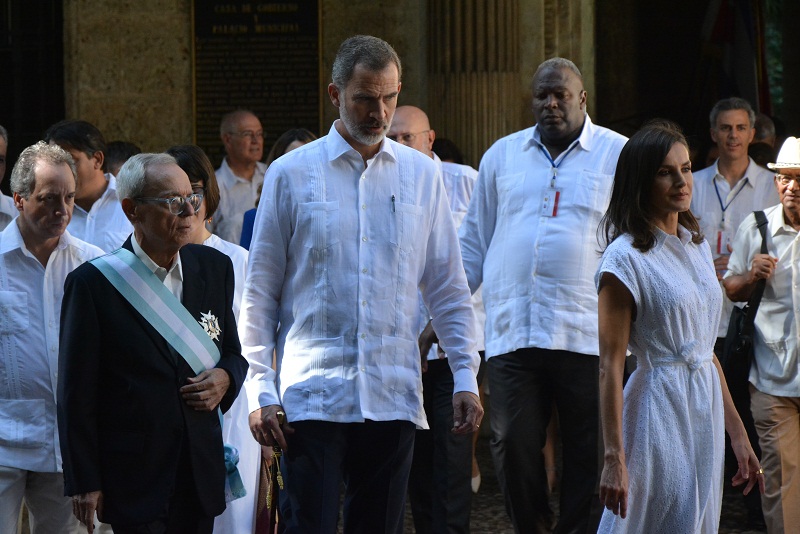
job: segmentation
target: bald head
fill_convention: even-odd
[[[435,138],[435,132],[431,129],[428,117],[424,111],[414,106],[401,106],[396,108],[394,116],[388,133],[388,137],[400,143],[415,149],[433,158],[432,147]]]

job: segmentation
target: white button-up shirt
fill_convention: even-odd
[[[234,243],[239,243],[241,239],[243,216],[245,212],[255,207],[255,203],[258,198],[258,188],[263,183],[267,165],[261,162],[256,163],[256,168],[251,181],[234,175],[225,158],[220,167],[215,171],[220,191],[220,199],[218,208],[211,221],[212,232],[224,240]]]
[[[14,218],[18,215],[18,211],[14,205],[12,197],[7,196],[0,192],[0,231],[6,228]]]
[[[798,322],[800,318],[800,234],[790,225],[784,221],[783,206],[779,204],[764,210],[768,220],[767,243],[770,256],[779,258],[773,275],[768,279],[755,321],[754,351],[756,364],[751,367],[749,380],[759,391],[775,396],[800,397],[800,360],[798,356]],[[727,277],[746,274],[750,269],[753,257],[761,251],[761,237],[754,217],[751,213],[741,224],[734,238],[732,255],[729,261]]]
[[[719,173],[718,162],[709,167],[693,173],[694,181],[691,208],[694,215],[698,217],[701,229],[710,245],[714,259],[724,254],[729,254],[728,247],[732,242],[738,228],[744,219],[754,211],[761,210],[779,203],[779,197],[774,182],[774,173],[758,165],[751,159],[742,179],[732,189],[726,178]],[[733,304],[726,296],[723,288],[723,304],[717,337],[725,337]]]
[[[45,267],[30,253],[25,245],[16,223],[11,223],[0,235],[0,465],[38,472],[60,472],[62,463],[56,419],[56,395],[61,302],[65,277],[80,264],[104,253],[99,248],[76,239],[66,232],[60,238]]]
[[[328,135],[287,154],[270,165],[258,210],[242,307],[241,339],[251,369],[245,384],[251,409],[282,402],[289,420],[320,420],[338,422],[361,422],[365,420],[407,420],[427,429],[422,403],[420,360],[417,342],[418,287],[433,317],[433,325],[446,352],[454,375],[455,391],[477,392],[478,357],[473,337],[474,319],[456,232],[438,169],[430,157],[386,139],[365,168],[362,158],[332,126]],[[273,348],[277,348],[278,384],[271,366]]]
[[[592,355],[598,355],[597,300],[593,279],[599,260],[598,225],[608,205],[617,158],[627,139],[610,130],[594,125],[587,115],[580,137],[552,163],[535,126],[498,140],[483,157],[468,213],[459,230],[466,273],[472,291],[483,285],[483,300],[486,312],[485,341],[487,358],[531,347],[554,350],[563,350]],[[557,204],[556,216],[544,216],[552,213]]]
[[[116,178],[108,172],[105,176],[108,181],[108,185],[104,193],[92,206],[88,213],[75,203],[71,220],[68,229],[74,237],[99,247],[106,252],[110,252],[119,248],[133,231],[133,227],[122,210],[121,204],[116,189]]]
[[[450,208],[456,227],[459,227],[467,212],[474,187],[477,180],[478,172],[470,166],[448,162],[444,162],[434,153],[433,158],[440,170],[443,182],[448,198]],[[484,349],[484,330],[485,314],[481,297],[480,287],[472,296],[472,302],[476,320],[475,325],[476,348],[480,351]],[[424,328],[428,321],[430,316],[421,299],[421,323],[420,328]],[[438,359],[438,344],[434,344],[426,357],[430,360]]]

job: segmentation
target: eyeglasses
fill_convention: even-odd
[[[255,131],[247,130],[240,132],[227,132],[231,135],[234,135],[240,137],[246,137],[252,140],[264,139],[265,135],[263,130]]]
[[[168,198],[152,197],[138,197],[133,200],[144,203],[160,203],[167,204],[170,213],[177,216],[183,214],[186,210],[187,203],[191,205],[194,211],[198,211],[205,195],[194,193],[186,197],[177,196]]]
[[[796,185],[800,185],[800,175],[796,176],[789,175],[783,174],[776,174],[775,177],[778,182],[783,185],[787,186],[794,181]]]
[[[427,133],[431,131],[430,129],[426,130],[414,133],[407,133],[396,135],[388,135],[387,137],[392,140],[404,144],[412,144],[416,136],[422,134]]]

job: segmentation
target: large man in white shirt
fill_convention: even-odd
[[[798,459],[800,455],[800,351],[798,345],[800,294],[796,289],[800,283],[800,162],[800,139],[790,137],[785,142],[775,163],[769,166],[777,172],[774,182],[780,198],[780,204],[764,210],[768,223],[766,235],[768,254],[761,254],[761,237],[754,215],[747,216],[736,232],[724,282],[728,297],[741,303],[748,300],[760,279],[766,279],[766,285],[755,320],[754,361],[749,376],[752,414],[758,434],[765,479],[765,490],[761,498],[767,529],[770,533],[796,532],[800,521],[800,492]]]
[[[215,171],[220,190],[220,201],[218,209],[211,222],[212,232],[228,242],[240,243],[243,218],[245,212],[255,207],[259,187],[263,182],[267,165],[261,162],[263,154],[264,132],[260,121],[252,112],[245,110],[237,110],[225,115],[221,120],[220,133],[226,154],[221,166]]]
[[[479,425],[483,412],[477,394],[478,357],[473,338],[474,318],[447,196],[434,161],[421,153],[384,138],[392,119],[400,87],[401,63],[390,44],[371,36],[355,36],[343,42],[334,62],[329,94],[340,115],[326,136],[284,156],[270,165],[257,216],[242,311],[243,346],[251,366],[246,387],[251,406],[250,426],[259,443],[284,447],[282,470],[287,485],[281,496],[281,509],[287,533],[335,532],[339,509],[339,485],[345,482],[344,533],[401,533],[408,476],[411,463],[415,428],[427,426],[422,404],[420,358],[417,344],[419,288],[433,319],[433,324],[448,355],[455,385],[453,433],[471,434]],[[277,377],[271,366],[273,348],[277,353]],[[284,411],[289,424],[280,425],[278,414]]]
[[[16,215],[17,211],[11,198],[5,195],[0,190],[0,230],[4,229]],[[0,124],[0,184],[2,184],[5,173],[8,142],[8,134],[6,129]]]
[[[694,173],[694,186],[691,205],[692,212],[698,216],[702,231],[711,246],[718,278],[722,280],[726,272],[732,248],[732,242],[737,229],[744,219],[754,211],[761,210],[779,203],[778,195],[774,183],[774,173],[758,165],[748,155],[748,149],[754,138],[756,115],[749,103],[744,99],[733,97],[717,101],[710,113],[710,135],[718,149],[719,157],[713,165]],[[756,433],[749,407],[750,398],[747,391],[733,388],[731,394],[748,432],[753,449],[760,455]],[[724,295],[715,351],[716,355],[722,355],[733,303]],[[742,497],[748,510],[748,519],[754,527],[763,524],[760,499],[756,491]],[[729,461],[735,462],[735,457],[730,452],[725,455]]]
[[[121,246],[132,230],[132,226],[123,213],[116,189],[116,179],[111,173],[104,173],[106,143],[100,131],[89,122],[78,120],[65,120],[51,126],[45,133],[45,141],[59,146],[71,154],[76,164],[78,180],[73,216],[69,228],[72,235],[101,248],[106,252],[110,252]]]
[[[431,533],[469,533],[471,500],[472,436],[452,433],[453,417],[451,402],[454,387],[453,376],[444,352],[432,343],[436,337],[429,325],[421,334],[420,343],[422,353],[423,404],[430,429],[416,431],[412,465],[409,481],[409,495],[415,529],[418,534]],[[442,161],[431,149],[436,135],[425,112],[415,106],[401,106],[396,109],[387,137],[421,152],[434,160],[440,171],[455,224],[459,225],[466,213],[477,176],[477,171],[469,166]],[[482,320],[475,325],[479,352],[483,350]],[[421,325],[430,324],[427,309],[421,304]],[[478,299],[475,303],[476,316],[483,311]]]
[[[462,253],[470,287],[474,292],[481,284],[486,312],[485,341],[491,403],[492,451],[507,510],[518,533],[549,532],[553,516],[548,503],[548,487],[541,453],[554,399],[558,410],[563,448],[563,471],[558,532],[587,532],[598,477],[598,359],[597,300],[592,281],[598,264],[597,227],[608,204],[617,158],[626,140],[623,136],[593,124],[586,112],[586,94],[579,69],[569,60],[557,57],[540,64],[533,78],[533,110],[537,125],[498,140],[484,155],[469,210],[460,230]]]
[[[23,497],[30,513],[33,534],[77,532],[78,523],[72,513],[72,502],[65,494],[56,418],[56,390],[58,363],[59,318],[64,284],[67,274],[84,262],[103,253],[100,249],[71,236],[66,230],[71,217],[76,187],[76,168],[71,156],[60,148],[41,142],[24,150],[13,169],[11,181],[14,203],[19,215],[0,235],[0,374],[4,376],[0,383],[0,532],[15,533]]]

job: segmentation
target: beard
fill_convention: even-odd
[[[348,133],[358,142],[366,146],[374,146],[382,141],[389,129],[389,124],[382,121],[372,120],[367,124],[359,124],[349,114],[346,107],[343,103],[339,108],[340,113],[340,117]],[[382,129],[381,133],[375,134],[368,131],[367,128],[378,126],[380,125]]]

